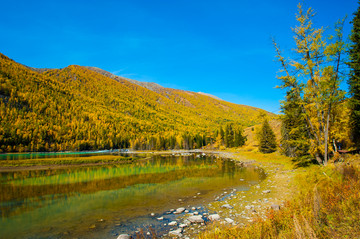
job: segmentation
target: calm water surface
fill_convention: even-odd
[[[249,184],[256,184],[265,178],[264,172],[257,168],[239,168],[230,160],[218,159],[214,156],[200,157],[194,154],[189,156],[153,156],[135,163],[124,165],[114,165],[61,169],[63,170],[27,171],[4,173],[0,173],[0,238],[113,238],[122,233],[132,233],[139,228],[146,230],[149,226],[162,233],[171,228],[167,228],[163,225],[176,217],[165,213],[173,208],[206,205],[227,188],[242,190],[248,190]],[[164,215],[165,219],[160,222],[156,218]],[[150,213],[155,213],[156,217],[151,217]]]

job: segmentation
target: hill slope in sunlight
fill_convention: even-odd
[[[0,54],[0,150],[5,152],[16,151],[40,151],[79,150],[121,148],[132,146],[137,143],[147,145],[148,149],[187,148],[201,147],[213,140],[215,131],[226,124],[231,123],[241,128],[250,126],[259,123],[258,114],[265,111],[257,108],[225,102],[204,94],[167,88],[153,83],[143,83],[116,76],[110,73],[94,67],[84,67],[72,65],[62,69],[37,69],[24,66]],[[275,116],[267,112],[270,117]]]

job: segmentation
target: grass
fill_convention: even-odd
[[[356,158],[352,157],[345,162],[329,165],[325,167],[313,165],[306,168],[300,168],[296,170],[293,187],[297,192],[293,198],[286,203],[279,211],[269,210],[265,219],[259,217],[254,218],[255,222],[251,223],[244,227],[230,227],[219,224],[214,224],[211,229],[199,235],[200,239],[221,238],[360,238],[360,173]],[[272,157],[276,155],[263,155],[256,161],[264,163],[269,162],[281,163],[285,159]],[[250,158],[259,156],[257,153],[250,152],[244,156]],[[291,163],[285,163],[283,167],[290,167]]]
[[[98,156],[80,157],[74,157],[52,158],[29,159],[9,160],[0,160],[0,167],[11,167],[32,166],[55,165],[75,165],[88,164],[111,163],[128,162],[133,160],[134,158],[115,155],[96,155]]]

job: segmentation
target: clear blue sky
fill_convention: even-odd
[[[272,35],[285,51],[290,51],[293,46],[293,38],[291,28],[295,26],[295,15],[299,0],[121,0],[83,1],[69,0],[53,1],[29,1],[1,0],[0,29],[0,52],[20,63],[33,67],[62,68],[73,64],[98,67],[118,75],[142,81],[155,82],[166,87],[209,93],[231,102],[259,107],[272,112],[278,112],[284,92],[274,87],[279,83],[276,77],[279,68],[271,41]],[[348,34],[351,28],[350,21],[358,6],[357,0],[307,0],[305,6],[314,8],[318,15],[314,19],[317,26],[333,26],[338,19],[348,15],[344,34]]]

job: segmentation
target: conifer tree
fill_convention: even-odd
[[[263,153],[271,153],[276,151],[276,137],[274,133],[269,124],[267,119],[265,119],[259,132],[258,133],[259,147],[259,151]]]
[[[247,139],[245,135],[244,137],[241,130],[236,130],[234,136],[234,147],[239,147],[244,145]]]
[[[306,11],[303,10],[301,4],[299,4],[296,19],[299,25],[293,29],[295,42],[296,46],[294,50],[297,58],[285,60],[278,45],[274,40],[274,45],[277,53],[277,57],[282,67],[283,75],[278,77],[282,82],[281,88],[295,92],[298,98],[302,113],[306,120],[306,129],[309,134],[310,152],[316,159],[319,164],[327,164],[329,156],[329,146],[331,142],[330,135],[330,130],[334,124],[336,116],[335,111],[344,98],[345,94],[339,87],[342,77],[341,73],[343,57],[346,49],[342,37],[343,20],[336,23],[334,36],[324,37],[324,28],[314,28],[312,20],[315,14],[311,7]]]
[[[351,46],[349,50],[350,62],[348,63],[350,67],[350,76],[348,81],[349,85],[349,91],[350,95],[349,104],[351,112],[350,113],[350,122],[351,138],[354,143],[358,146],[360,145],[360,6],[354,14],[354,17],[351,23],[353,24],[352,32],[350,38],[352,42]]]
[[[283,101],[281,106],[283,114],[281,118],[282,124],[281,133],[282,137],[280,143],[281,141],[281,149],[284,154],[289,157],[300,157],[309,154],[309,132],[307,131],[305,114],[304,116],[301,109],[299,96],[293,89],[287,92],[286,100]]]

